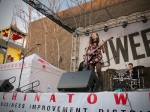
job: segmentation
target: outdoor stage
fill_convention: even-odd
[[[0,108],[1,112],[150,112],[150,92],[146,91],[144,92],[107,92],[87,93],[0,93]]]

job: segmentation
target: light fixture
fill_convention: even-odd
[[[27,1],[29,5],[30,4],[32,7],[36,7],[36,5],[34,1],[35,0],[29,0]]]
[[[125,28],[127,27],[128,23],[128,21],[123,21],[122,27]]]
[[[142,17],[142,22],[145,23],[148,21],[147,17],[145,15],[140,17]]]
[[[79,30],[76,29],[74,33],[73,31],[73,35],[74,37],[78,37],[80,33]]]
[[[88,36],[89,36],[90,33],[89,30],[86,30],[85,35]]]
[[[34,3],[34,0],[28,0],[29,3]]]
[[[109,28],[108,26],[104,26],[104,31],[107,32]]]
[[[73,37],[78,37],[78,33],[77,35],[74,31],[73,33]]]

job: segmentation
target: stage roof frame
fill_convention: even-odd
[[[99,23],[106,22],[112,19],[116,19],[123,16],[128,16],[135,13],[140,12],[142,12],[150,10],[150,0],[90,0],[90,2],[87,2],[84,0],[82,1],[85,1],[85,3],[80,4],[80,3],[74,1],[79,1],[77,0],[69,0],[72,2],[76,3],[77,6],[73,7],[68,5],[68,9],[65,10],[57,13],[57,14],[52,11],[53,10],[48,9],[45,5],[41,4],[38,0],[22,0],[25,2],[30,5],[37,10],[59,25],[71,33],[75,32],[77,28],[85,28]]]

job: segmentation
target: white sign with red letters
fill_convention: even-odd
[[[102,92],[98,92],[96,93],[0,93],[0,111],[3,112],[150,112],[150,92]]]

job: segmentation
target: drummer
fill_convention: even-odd
[[[126,74],[130,76],[130,79],[138,79],[138,71],[134,69],[133,70],[133,65],[134,64],[130,63],[128,65],[128,71],[127,69]]]

